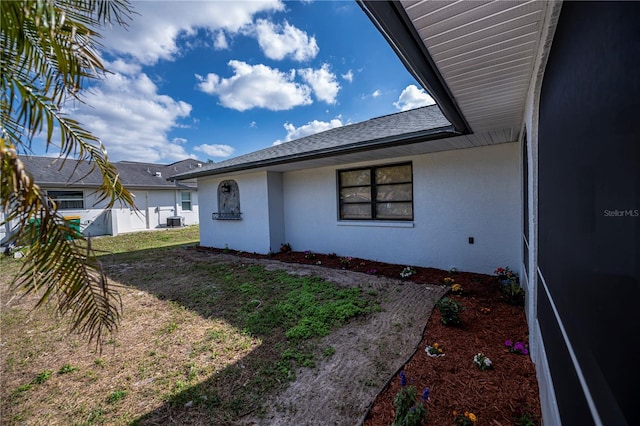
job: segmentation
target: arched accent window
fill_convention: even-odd
[[[237,183],[233,180],[223,180],[218,186],[217,192],[218,206],[218,212],[214,212],[212,216],[213,220],[241,220],[240,202],[239,195],[239,189]]]

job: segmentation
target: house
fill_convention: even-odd
[[[190,225],[199,223],[197,187],[195,180],[175,182],[173,175],[202,167],[202,163],[196,160],[188,159],[167,165],[124,161],[114,162],[123,183],[133,194],[137,210],[118,203],[111,209],[105,209],[106,201],[99,202],[96,190],[103,180],[98,169],[92,169],[92,163],[70,159],[64,161],[55,158],[38,156],[23,156],[22,160],[35,181],[57,205],[64,217],[71,217],[79,220],[81,233],[86,236],[113,235],[140,230],[157,229],[175,225]],[[3,242],[11,233],[10,223],[0,227],[0,238]]]
[[[426,1],[358,1],[362,8],[385,37],[412,74],[436,100],[439,107],[427,107],[335,129],[182,174],[178,178],[196,178],[201,196],[201,244],[267,253],[286,241],[296,249],[351,255],[389,262],[486,272],[505,264],[518,271],[525,291],[531,357],[536,364],[544,425],[634,425],[635,384],[640,380],[638,322],[634,313],[640,294],[640,46],[639,2],[481,1]]]

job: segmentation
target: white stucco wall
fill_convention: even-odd
[[[450,151],[373,163],[361,163],[338,167],[329,167],[283,174],[285,226],[285,239],[297,251],[311,250],[318,252],[365,258],[393,263],[449,269],[453,267],[467,271],[491,273],[499,266],[518,267],[520,251],[520,209],[519,144],[513,143],[462,150]],[[412,160],[414,179],[414,222],[403,222],[339,221],[337,217],[336,170],[373,164],[389,164]],[[474,237],[474,244],[468,244],[468,237]]]
[[[230,249],[262,253],[268,253],[270,249],[269,221],[267,172],[258,172],[239,176],[199,178],[198,185],[200,220],[200,242],[201,246],[221,248],[229,247]],[[212,212],[218,212],[217,189],[220,182],[229,179],[235,180],[238,185],[242,220],[212,220]]]
[[[80,229],[84,236],[115,235],[149,229],[161,229],[166,228],[166,218],[170,216],[184,216],[184,225],[193,225],[199,223],[197,191],[191,191],[192,211],[183,211],[181,207],[180,190],[168,189],[152,190],[132,190],[138,211],[118,203],[109,211],[105,210],[107,201],[97,202],[98,197],[94,189],[83,189],[84,197],[84,209],[66,209],[59,212],[64,216],[80,216]],[[69,188],[58,188],[48,187],[44,190],[69,190]]]
[[[280,174],[261,172],[235,176],[201,178],[198,182],[201,214],[201,245],[263,253],[277,251],[281,242],[289,242],[296,251],[310,250],[321,253],[331,253],[401,264],[491,273],[500,265],[518,269],[520,254],[520,210],[519,144],[512,143],[471,149],[450,151],[373,163],[362,163],[282,173],[282,192],[280,188]],[[414,222],[339,221],[337,211],[336,170],[378,164],[389,164],[412,161],[414,180]],[[210,214],[217,211],[217,186],[223,179],[235,179],[239,186],[242,221],[213,221]],[[283,220],[278,217],[282,204]],[[474,237],[474,244],[469,244],[468,237]],[[284,241],[280,241],[284,229]]]

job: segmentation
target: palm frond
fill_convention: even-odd
[[[0,164],[2,177],[0,193],[4,211],[11,205],[13,210],[4,221],[18,220],[18,232],[12,237],[16,245],[26,247],[24,262],[19,274],[13,285],[27,294],[32,293],[39,295],[38,306],[52,298],[56,300],[58,311],[62,314],[72,313],[72,329],[86,335],[90,341],[101,342],[104,334],[116,331],[121,310],[121,301],[114,287],[110,285],[95,253],[81,235],[77,235],[58,212],[50,208],[47,198],[33,181],[15,152],[7,146],[2,138],[0,145]]]

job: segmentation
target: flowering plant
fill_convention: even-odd
[[[433,357],[437,357],[444,356],[444,351],[442,347],[439,343],[435,342],[432,345],[426,346],[425,351],[429,356]]]
[[[453,411],[454,418],[454,422],[456,426],[471,426],[477,422],[477,418],[475,414],[466,410],[464,413],[458,413],[455,411]]]
[[[306,250],[304,253],[305,258],[307,259],[311,259],[315,258],[315,254],[311,251],[310,250]]]
[[[445,277],[443,280],[444,284],[447,285],[453,285],[454,283],[454,279],[449,277]]]
[[[507,266],[505,267],[498,267],[494,272],[497,276],[499,280],[510,280],[514,278],[517,279],[517,275]]]
[[[526,343],[522,342],[515,342],[515,343],[510,340],[506,340],[504,345],[508,347],[510,352],[515,353],[526,355],[529,353],[528,346]]]
[[[425,403],[427,402],[430,392],[428,387],[424,389],[419,402],[418,403],[417,389],[413,386],[407,386],[407,380],[405,372],[403,370],[400,374],[400,382],[401,388],[394,398],[394,405],[396,408],[396,413],[392,426],[417,426],[421,425],[426,414],[426,410]]]
[[[377,270],[375,269],[370,269],[365,272],[370,275],[375,275],[377,274]]]
[[[484,371],[492,368],[492,361],[482,353],[479,353],[475,355],[473,359],[473,363],[482,371]]]
[[[451,293],[455,294],[460,295],[463,293],[463,287],[459,284],[456,283],[451,286]]]
[[[411,276],[416,274],[416,270],[413,268],[409,266],[406,266],[400,273],[401,278],[404,279],[411,277]]]
[[[288,253],[292,251],[291,245],[289,243],[285,243],[281,245],[280,250],[283,253]]]
[[[343,257],[341,258],[340,259],[340,265],[342,269],[349,269],[353,258],[351,257]]]

